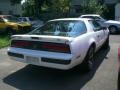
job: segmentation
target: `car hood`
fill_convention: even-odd
[[[27,22],[17,22],[18,25],[23,26],[30,26],[31,24]]]
[[[25,26],[31,26],[31,24],[24,22],[7,22],[8,25],[12,25],[15,26],[13,25]]]
[[[120,24],[120,21],[110,20],[109,20],[104,23],[111,23],[116,24]]]

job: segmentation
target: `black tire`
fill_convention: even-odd
[[[116,26],[110,26],[109,28],[110,34],[116,34],[118,29]]]
[[[103,45],[103,49],[105,49],[109,48],[109,35],[108,37]]]
[[[81,65],[82,66],[82,70],[84,70],[84,72],[88,72],[92,70],[93,68],[94,55],[95,51],[95,47],[92,45],[89,49],[85,58]]]

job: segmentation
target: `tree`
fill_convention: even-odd
[[[34,0],[26,0],[25,3],[23,3],[22,7],[23,11],[23,15],[26,16],[35,16],[35,7]]]
[[[104,11],[105,9],[106,11],[106,7],[103,3],[101,6],[101,4],[96,1],[98,0],[85,0],[85,2],[83,6],[82,5],[83,9],[83,13],[92,14],[92,13],[99,14],[101,15]]]
[[[70,7],[71,5],[70,0],[51,0],[51,7],[50,5],[51,12],[52,12],[56,13],[60,15],[60,14],[65,17],[67,17],[68,13],[69,13]]]
[[[26,1],[23,5],[23,7],[24,15],[28,15],[27,14],[31,16],[32,15],[33,16],[37,16],[38,18],[40,14],[45,10],[52,13],[58,13],[59,12],[61,14],[65,14],[66,16],[68,11],[69,13],[70,5],[70,0],[26,0]]]
[[[42,12],[42,8],[44,4],[48,5],[48,6],[52,5],[50,3],[51,0],[26,0],[24,4],[23,5],[23,11],[24,13],[22,14],[27,15],[32,16],[30,15],[34,16],[39,17],[40,13]]]

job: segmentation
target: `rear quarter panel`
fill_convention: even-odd
[[[84,34],[74,39],[74,40],[71,44],[71,50],[73,55],[73,59],[74,61],[73,62],[76,66],[76,64],[80,64],[84,59],[87,53],[90,46],[94,41],[95,43],[95,41],[93,37],[94,37],[93,33],[89,34]]]
[[[74,39],[71,43],[71,49],[73,56],[74,61],[72,61],[76,64],[80,64],[84,59],[87,53],[89,48],[92,43],[96,43],[96,49],[98,45],[95,33],[90,29],[92,29],[89,25],[89,24],[86,25],[87,31],[86,33],[79,36],[75,38]]]

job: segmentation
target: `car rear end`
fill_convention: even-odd
[[[47,36],[30,35],[20,35],[22,36],[16,35],[18,36],[13,36],[11,42],[11,44],[8,50],[8,55],[9,55],[11,59],[26,63],[35,65],[48,67],[60,69],[66,69],[64,70],[71,68],[73,67],[71,66],[73,57],[71,50],[70,41],[73,39],[71,38],[62,38],[55,36],[57,37],[53,36],[51,36],[45,37]]]

